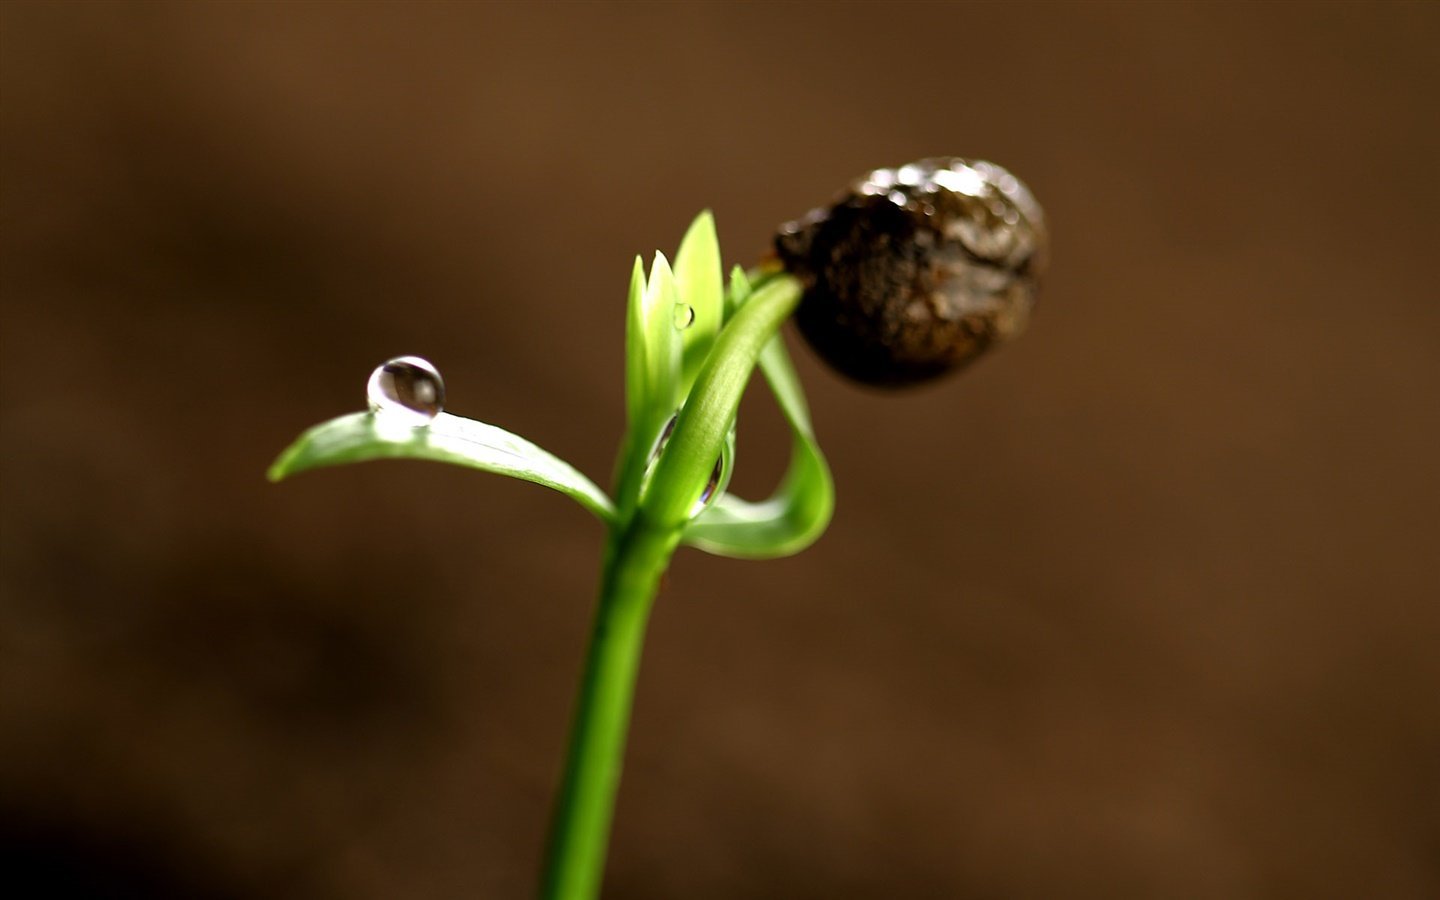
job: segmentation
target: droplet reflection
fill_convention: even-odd
[[[386,422],[417,428],[429,425],[444,408],[444,386],[439,371],[425,359],[413,355],[392,358],[374,369],[367,384],[367,399],[371,411]]]
[[[705,486],[700,496],[690,511],[690,518],[697,516],[707,508],[724,489],[728,481],[732,466],[731,450],[734,440],[733,428],[730,436],[716,461]],[[674,431],[678,420],[678,412],[669,418],[656,440],[649,457],[642,487],[642,492],[648,488],[649,479],[653,474],[658,462]]]
[[[705,487],[691,512],[692,518],[704,510],[715,498],[718,494],[722,478],[724,474],[724,456],[716,460],[715,465]]]

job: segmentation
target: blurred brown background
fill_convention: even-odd
[[[56,893],[146,897],[413,898],[526,897],[532,888],[578,675],[602,537],[595,522],[555,493],[458,469],[402,462],[326,471],[275,488],[262,479],[269,460],[305,425],[360,406],[368,369],[391,354],[422,353],[446,373],[451,409],[516,429],[604,480],[622,424],[622,307],[632,254],[672,248],[695,211],[713,205],[730,262],[754,261],[774,229],[868,168],[950,153],[998,160],[1030,183],[1051,217],[1054,266],[1029,336],[944,385],[892,397],[850,387],[796,351],[840,489],[836,521],[820,544],[792,560],[754,564],[681,554],[651,628],[607,885],[609,898],[1416,898],[1440,896],[1439,314],[1434,262],[1440,231],[1437,5],[609,5],[5,3],[3,26],[3,612],[0,617],[0,817],[8,878],[40,873]],[[784,427],[763,389],[746,402],[737,488],[767,492],[784,463]]]

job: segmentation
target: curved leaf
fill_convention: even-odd
[[[604,492],[572,466],[529,441],[493,425],[441,412],[430,425],[418,428],[391,425],[372,413],[354,413],[331,420],[307,430],[277,458],[267,475],[274,482],[309,469],[386,458],[422,459],[470,467],[540,484],[570,496],[604,522],[612,522],[615,512],[614,505]]]
[[[766,281],[728,322],[717,337],[680,412],[664,453],[656,460],[650,483],[641,501],[642,510],[653,526],[684,531],[717,459],[722,454],[726,436],[734,423],[741,397],[763,350],[798,303],[803,289],[797,279],[787,276]]]
[[[776,334],[762,350],[758,362],[792,430],[792,451],[789,467],[773,497],[761,502],[750,502],[726,493],[686,528],[684,543],[718,555],[745,558],[772,558],[796,553],[813,543],[827,527],[833,511],[834,495],[832,477],[815,438],[802,388],[788,356],[781,336]],[[749,296],[749,283],[738,269],[732,276],[730,299],[737,308]]]

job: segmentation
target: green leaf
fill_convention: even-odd
[[[529,441],[495,426],[442,412],[430,425],[418,428],[389,425],[382,414],[354,413],[325,422],[306,431],[278,457],[267,474],[275,482],[308,469],[387,458],[404,458],[437,461],[479,469],[540,484],[570,496],[604,522],[611,523],[615,514],[614,504],[603,491],[572,466]]]
[[[713,215],[708,209],[699,214],[689,228],[677,252],[674,272],[679,301],[689,306],[693,313],[690,323],[682,332],[683,347],[681,392],[682,396],[688,392],[720,328],[723,315],[724,292],[720,250]]]
[[[628,422],[633,423],[639,419],[646,404],[646,387],[647,381],[645,343],[645,295],[646,279],[642,258],[637,255],[634,262],[628,295],[626,322],[626,393]]]
[[[825,531],[833,511],[834,496],[833,483],[827,464],[815,438],[803,392],[780,335],[776,334],[761,352],[758,362],[792,430],[792,452],[788,469],[773,497],[755,504],[726,493],[686,528],[684,543],[715,554],[743,558],[772,558],[796,553],[813,543]],[[747,299],[751,288],[742,271],[732,273],[729,301],[737,308]]]
[[[616,494],[620,505],[619,518],[628,517],[638,501],[640,489],[650,450],[664,425],[676,411],[681,399],[680,388],[682,341],[675,323],[676,287],[673,273],[663,254],[657,253],[647,282],[638,257],[632,274],[627,321],[626,369],[628,425],[616,469]]]
[[[631,426],[648,423],[661,416],[668,418],[678,407],[681,340],[674,323],[676,292],[673,274],[663,254],[657,253],[647,282],[638,256],[632,273],[627,318],[626,372],[627,376],[627,409]]]
[[[681,400],[680,381],[682,340],[675,321],[678,297],[673,273],[664,255],[657,252],[653,261],[644,297],[644,348],[646,356],[646,407],[655,414],[672,415]]]
[[[736,265],[731,268],[729,288],[724,295],[724,319],[728,321],[748,297],[753,290],[753,285],[742,267]]]
[[[642,502],[647,520],[656,527],[683,530],[691,522],[691,511],[722,451],[727,433],[733,425],[741,396],[763,350],[798,303],[803,289],[796,279],[789,275],[772,278],[759,287],[720,332],[681,411],[664,453],[657,460]]]

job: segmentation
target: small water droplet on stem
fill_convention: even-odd
[[[692,518],[704,510],[714,499],[717,495],[724,472],[724,456],[716,460],[715,465],[705,487],[691,512]]]
[[[682,330],[688,329],[693,324],[695,317],[695,313],[694,308],[689,305],[682,302],[678,302],[674,305],[673,312],[673,321],[676,328]]]
[[[430,424],[444,408],[444,386],[439,371],[427,360],[414,356],[401,356],[389,360],[374,369],[367,384],[367,400],[372,413],[385,417],[386,421],[419,428]]]
[[[703,491],[690,512],[691,518],[698,515],[708,507],[718,495],[727,479],[729,458],[729,450],[723,452],[717,459]],[[679,413],[671,416],[662,429],[651,451],[647,465],[646,476],[647,483],[676,427]],[[730,439],[733,443],[733,432]]]
[[[664,426],[651,452],[649,459],[649,465],[653,466],[658,459],[667,443],[675,428],[678,421],[678,412],[670,417]]]

